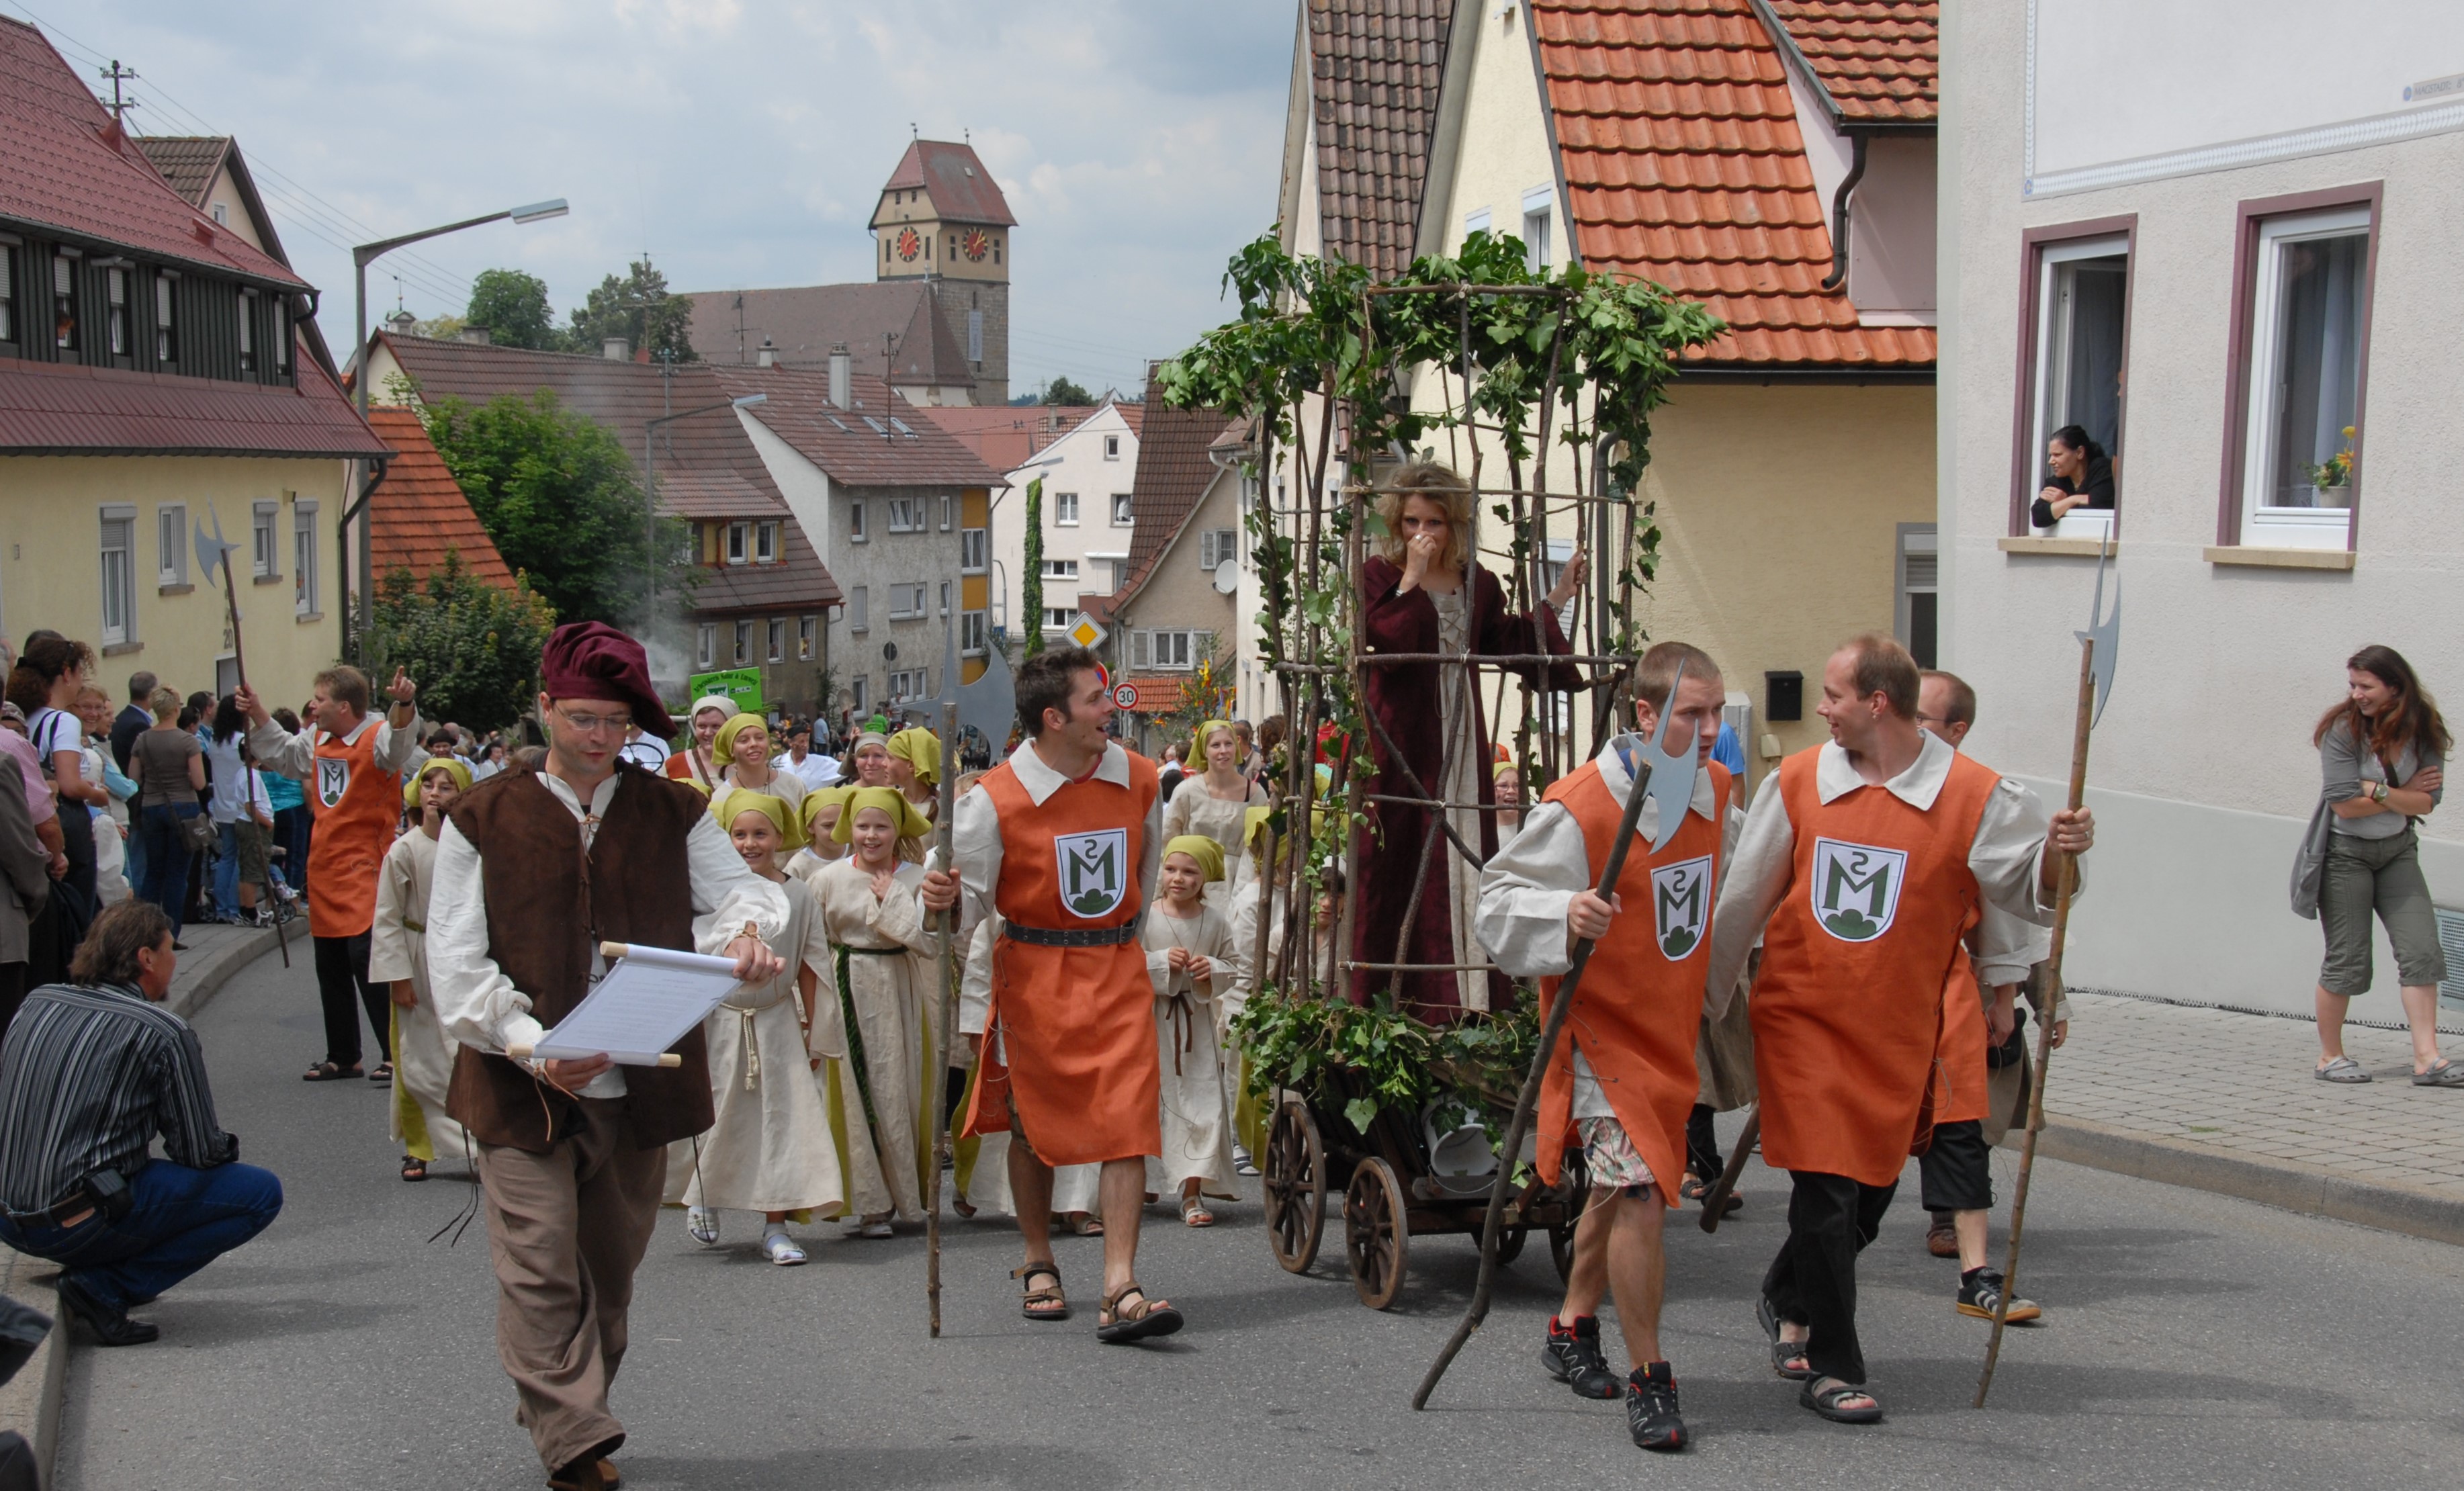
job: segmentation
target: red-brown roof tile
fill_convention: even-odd
[[[1456,0],[1308,0],[1306,14],[1324,253],[1390,276],[1409,265],[1414,250]]]
[[[896,395],[884,380],[850,375],[850,408],[839,409],[829,402],[827,371],[779,366],[766,369],[724,366],[710,369],[726,399],[761,392],[767,400],[747,412],[840,484],[864,487],[992,488],[1001,484],[1001,474]]]
[[[14,454],[99,454],[383,457],[388,449],[358,418],[347,399],[312,358],[297,360],[297,388],[66,364],[41,363],[0,358],[0,451]]]
[[[1932,122],[1939,115],[1939,0],[1767,0],[1806,64],[1849,123]]]
[[[1123,403],[1110,406],[927,406],[919,411],[1001,473],[1016,471],[1055,440],[1105,407],[1117,407],[1133,436],[1139,432],[1144,409],[1140,405]]]
[[[972,387],[975,380],[957,336],[936,306],[929,285],[919,279],[835,285],[688,293],[692,315],[690,334],[696,354],[706,362],[726,365],[756,365],[766,340],[778,363],[825,368],[834,346],[846,345],[855,373],[890,377],[909,386]]]
[[[1163,404],[1161,386],[1151,378],[1145,399],[1154,413],[1141,435],[1132,498],[1133,525],[1125,582],[1112,600],[1116,607],[1143,588],[1160,559],[1183,529],[1219,471],[1208,452],[1234,423],[1221,410],[1202,407],[1175,408]]]
[[[11,220],[299,291],[310,288],[285,266],[208,217],[178,195],[43,35],[31,25],[0,15],[0,220]]]
[[[888,191],[922,188],[940,217],[946,221],[1005,227],[1017,224],[998,186],[969,143],[926,141],[913,141],[882,190]]]
[[[1805,155],[1781,55],[1748,0],[1532,0],[1533,22],[1568,188],[1568,208],[1584,264],[1595,272],[1627,273],[1705,303],[1730,324],[1727,334],[1686,357],[1689,363],[1721,365],[1926,366],[1938,356],[1931,327],[1864,327],[1843,291],[1820,290],[1834,261],[1826,211]]]
[[[443,565],[449,552],[456,553],[477,579],[511,592],[516,579],[428,435],[419,415],[407,406],[372,406],[368,424],[395,451],[369,500],[371,569],[379,577],[403,568],[421,578]]]

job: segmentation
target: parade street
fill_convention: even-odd
[[[1924,1255],[1912,1174],[1861,1269],[1868,1350],[1889,1420],[1863,1431],[1818,1422],[1768,1370],[1749,1300],[1779,1232],[1782,1183],[1752,1169],[1741,1216],[1709,1238],[1688,1211],[1672,1219],[1666,1336],[1696,1445],[1683,1457],[1645,1458],[1628,1444],[1618,1405],[1575,1400],[1537,1367],[1537,1335],[1557,1282],[1537,1239],[1506,1277],[1494,1312],[1422,1414],[1409,1394],[1466,1302],[1476,1264],[1468,1240],[1414,1239],[1411,1284],[1391,1314],[1362,1308],[1342,1273],[1339,1217],[1309,1277],[1285,1275],[1269,1257],[1253,1199],[1196,1233],[1151,1210],[1141,1274],[1187,1310],[1188,1330],[1155,1347],[1102,1348],[1092,1337],[1098,1243],[1061,1238],[1058,1254],[1079,1313],[1057,1327],[1018,1318],[1014,1233],[989,1219],[953,1224],[945,1260],[945,1336],[927,1340],[923,1239],[844,1243],[816,1226],[811,1265],[781,1270],[759,1261],[751,1218],[731,1213],[722,1247],[702,1249],[668,1211],[637,1280],[632,1347],[614,1399],[632,1436],[621,1462],[635,1487],[1223,1487],[1684,1484],[1903,1487],[2425,1484],[2462,1449],[2444,1369],[2464,1291],[2464,1254],[2452,1247],[2048,1162],[2038,1169],[2021,1291],[2048,1306],[2048,1325],[2010,1334],[1990,1412],[1969,1408],[1988,1327],[1951,1311],[1952,1264]],[[77,1344],[70,1362],[56,1484],[77,1491],[245,1486],[536,1487],[541,1479],[494,1349],[495,1289],[483,1225],[429,1242],[472,1194],[454,1163],[422,1186],[398,1181],[379,1092],[363,1084],[301,1085],[295,1073],[319,1033],[313,976],[266,956],[238,976],[197,1018],[225,1125],[284,1180],[289,1203],[275,1228],[150,1308],[164,1339],[123,1351]]]

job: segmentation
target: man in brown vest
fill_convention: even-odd
[[[552,1487],[600,1491],[618,1482],[610,1456],[626,1439],[606,1398],[625,1350],[632,1275],[647,1246],[665,1180],[666,1146],[712,1126],[712,1095],[700,1031],[679,1042],[680,1068],[614,1067],[606,1057],[517,1063],[500,1053],[533,1043],[579,1003],[601,968],[596,951],[603,939],[732,956],[739,980],[760,983],[781,967],[760,939],[781,932],[788,909],[777,888],[750,873],[696,791],[617,760],[629,723],[661,736],[673,735],[636,641],[600,623],[561,625],[543,652],[539,713],[551,740],[542,769],[509,769],[465,794],[440,835],[427,941],[437,1017],[459,1045],[447,1107],[473,1137],[499,1290],[498,1349]],[[696,949],[693,919],[707,911],[710,929]]]

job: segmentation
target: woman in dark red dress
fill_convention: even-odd
[[[1509,615],[1499,580],[1471,560],[1469,539],[1474,496],[1467,483],[1441,466],[1416,463],[1397,473],[1379,501],[1383,552],[1366,562],[1363,573],[1363,641],[1370,653],[1460,654],[1464,648],[1487,656],[1570,653],[1557,614],[1579,588],[1587,559],[1575,553],[1540,610]],[[1368,805],[1369,827],[1355,839],[1351,859],[1361,890],[1353,958],[1371,963],[1458,964],[1485,961],[1470,932],[1479,871],[1440,833],[1432,837],[1433,810],[1384,801]],[[1493,804],[1492,744],[1470,669],[1455,664],[1403,663],[1364,667],[1361,688],[1375,768],[1371,793]],[[1510,988],[1505,976],[1415,971],[1402,976],[1400,1005],[1425,1020],[1445,1021],[1463,1010],[1505,1006]],[[1486,858],[1497,846],[1493,813],[1448,809],[1452,825]],[[1389,986],[1391,973],[1363,971],[1354,975],[1351,998],[1363,1004]],[[1585,682],[1573,665],[1550,666],[1547,686],[1578,690]],[[1402,934],[1416,882],[1423,882],[1408,939]],[[1518,665],[1511,670],[1536,679],[1538,665]]]

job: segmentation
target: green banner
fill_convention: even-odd
[[[757,668],[743,668],[692,675],[688,679],[691,698],[694,700],[711,695],[724,696],[734,701],[739,713],[761,713],[763,710],[760,670]]]

